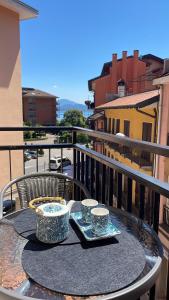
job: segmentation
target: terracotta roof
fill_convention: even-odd
[[[151,104],[159,101],[159,90],[157,89],[158,90],[154,90],[142,93],[136,94],[129,96],[122,97],[106,103],[106,104],[97,107],[94,109],[106,109],[110,108],[114,109],[121,108],[137,108],[144,107]]]
[[[59,98],[56,96],[43,91],[37,89],[31,88],[27,88],[23,87],[22,90],[22,96],[25,97],[42,97],[40,98],[44,97],[53,98]]]

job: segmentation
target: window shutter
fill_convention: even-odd
[[[124,120],[124,134],[129,137],[130,135],[130,121],[126,120]]]
[[[116,119],[116,133],[120,132],[120,119]]]

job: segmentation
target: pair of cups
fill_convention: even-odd
[[[108,230],[109,218],[109,210],[104,207],[104,205],[100,205],[97,200],[91,199],[84,199],[81,203],[82,218],[84,223],[89,224],[91,224],[92,232],[97,235],[102,235],[106,234]]]

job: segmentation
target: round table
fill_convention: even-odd
[[[37,284],[28,278],[22,267],[21,258],[23,249],[28,240],[22,237],[15,231],[13,223],[16,216],[23,212],[21,210],[4,217],[0,222],[0,299],[6,300],[9,299],[30,299],[39,299],[60,300],[65,298],[69,300],[83,298],[85,297],[78,297],[60,294],[47,289]],[[113,216],[113,222],[119,230],[125,230],[136,238],[140,243],[144,249],[146,262],[145,267],[139,278],[126,288],[116,292],[104,295],[96,296],[98,298],[103,300],[114,299],[137,299],[153,286],[159,274],[163,253],[162,245],[157,235],[151,227],[133,215],[115,208],[109,207],[109,209]],[[93,299],[97,298],[93,296],[88,298]]]

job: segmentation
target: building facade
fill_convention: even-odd
[[[88,83],[89,91],[92,91],[94,94],[94,104],[95,108],[119,97],[126,96],[152,90],[156,88],[153,85],[153,79],[157,78],[162,74],[164,61],[163,59],[154,55],[150,54],[139,56],[139,51],[135,49],[133,55],[127,57],[127,51],[122,51],[122,58],[118,59],[117,54],[113,54],[111,62],[104,63],[100,76],[94,78],[89,80]]]
[[[0,75],[0,127],[15,126],[22,126],[23,124],[22,100],[21,77],[20,52],[20,21],[36,17],[38,12],[32,8],[24,4],[20,1],[11,0],[7,1],[0,0]],[[0,188],[9,181],[11,176],[13,178],[23,174],[23,158],[21,152],[15,151],[12,155],[11,175],[9,172],[9,153],[4,151],[0,153],[1,168],[0,179]],[[18,132],[1,132],[0,139],[0,145],[15,145],[23,143],[23,134]]]
[[[103,118],[97,117],[99,112],[102,113],[102,106],[107,104],[114,100],[119,101],[117,100],[132,95],[142,93],[156,89],[156,88],[153,84],[153,79],[158,77],[162,74],[164,65],[164,60],[161,58],[151,54],[147,54],[139,57],[139,51],[135,49],[133,55],[127,57],[127,51],[122,51],[122,58],[117,59],[117,54],[112,54],[112,61],[104,63],[100,76],[99,76],[88,81],[89,91],[92,91],[94,94],[94,105],[96,114],[94,114],[90,120],[90,124],[92,124],[92,128],[97,130],[97,128],[103,127]],[[94,149],[99,152],[103,152],[103,148],[102,143],[96,140],[93,140]],[[104,125],[105,130],[107,130],[106,125]],[[135,138],[140,138],[140,136],[135,136]]]
[[[159,93],[159,89],[147,92],[124,97],[112,101],[103,105],[99,106],[96,110],[104,110],[105,122],[105,132],[115,135],[119,136],[126,137],[138,140],[143,140],[149,142],[157,142],[157,136],[158,104],[160,96]],[[104,143],[102,147],[102,151],[105,155],[122,163],[134,169],[142,172],[148,175],[154,176],[154,156],[147,152],[136,149],[132,149],[126,146],[119,145],[111,142],[112,143]],[[132,187],[133,191],[133,202],[137,208],[137,198],[138,188],[134,183]],[[123,190],[127,189],[127,183],[124,178],[123,186]],[[147,197],[147,205],[149,205],[149,200]],[[124,207],[125,205],[125,199],[123,199]]]
[[[57,97],[46,92],[31,88],[23,88],[22,90],[23,110],[23,120],[24,122],[28,122],[34,125],[38,124],[46,126],[52,126],[56,125],[56,120],[57,114],[56,116],[57,104]]]

